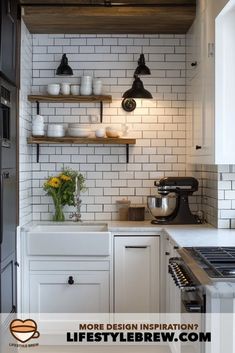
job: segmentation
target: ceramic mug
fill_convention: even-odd
[[[62,95],[69,95],[70,93],[70,84],[68,83],[61,83],[61,86],[60,87]]]
[[[95,131],[95,136],[99,138],[101,138],[105,137],[105,129],[104,128],[100,128]]]
[[[79,87],[80,89],[79,85],[73,84],[70,86],[71,90],[71,94],[74,95],[79,95],[79,90],[80,92]]]

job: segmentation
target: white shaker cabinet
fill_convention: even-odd
[[[22,311],[32,313],[106,313],[112,311],[111,288],[111,234],[108,232],[84,232],[76,231],[76,224],[65,232],[63,228],[58,230],[53,225],[49,225],[40,230],[37,226],[31,230],[22,233],[22,267],[21,271],[22,285],[21,284]]]
[[[114,304],[115,312],[138,313],[150,313],[159,312],[159,257],[159,236],[116,236],[114,240]]]
[[[198,7],[202,10],[197,12],[196,18],[186,37],[187,85],[187,110],[186,114],[187,128],[187,163],[212,164],[226,163],[224,157],[221,158],[221,153],[217,154],[220,148],[218,139],[215,133],[222,134],[222,130],[218,131],[218,126],[216,118],[217,112],[215,109],[215,92],[216,88],[215,67],[215,58],[217,61],[216,53],[221,56],[223,52],[215,53],[215,49],[218,43],[215,40],[216,18],[229,0],[210,0],[206,1],[199,0]],[[227,162],[229,163],[235,162],[235,159]],[[223,71],[223,65],[218,69]],[[233,138],[234,148],[235,144]]]
[[[216,21],[216,84],[216,113],[215,117],[216,121],[216,130],[215,134],[216,142],[216,154],[219,162],[227,164],[235,164],[235,137],[234,133],[235,113],[235,69],[234,65],[235,59],[235,1],[230,0],[227,5],[217,18]]]
[[[30,276],[30,312],[36,313],[40,312],[45,313],[104,313],[109,312],[109,271],[84,271],[76,272],[72,271],[68,272],[63,271],[59,272],[58,271],[52,272],[47,271],[44,273],[32,273]]]

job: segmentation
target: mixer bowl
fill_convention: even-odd
[[[177,201],[177,197],[175,193],[171,193],[167,195],[162,195],[158,194],[154,196],[148,196],[147,199],[147,205],[149,210],[153,217],[158,218],[162,217],[163,218],[170,216],[175,210]]]

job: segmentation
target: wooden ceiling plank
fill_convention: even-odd
[[[30,32],[35,33],[63,33],[88,34],[92,33],[97,34],[105,34],[132,33],[136,34],[151,33],[186,33],[194,20],[195,10],[195,6],[167,6],[143,8],[134,7],[96,7],[92,8],[82,7],[71,7],[61,6],[56,8],[51,6],[45,6],[41,7],[33,6],[23,7],[23,18]]]
[[[64,5],[95,5],[100,3],[104,3],[104,1],[100,0],[19,0],[20,4],[27,5],[50,5],[52,4],[57,6]],[[115,3],[130,4],[137,5],[141,4],[148,5],[196,5],[196,0],[111,0],[111,2],[115,4]]]

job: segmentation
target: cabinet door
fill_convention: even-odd
[[[9,80],[14,83],[16,82],[16,42],[17,20],[17,1],[13,0],[1,0],[1,16],[0,20],[1,26],[1,38],[0,61],[0,70],[4,75]]]
[[[215,21],[216,17],[226,4],[228,0],[208,0],[206,6],[204,13],[202,15],[202,21],[203,29],[201,37],[202,52],[202,64],[200,82],[201,80],[201,94],[202,96],[200,128],[201,129],[200,136],[200,140],[195,141],[195,145],[200,146],[200,150],[195,148],[195,156],[200,157],[197,161],[200,163],[209,164],[215,163]]]
[[[0,313],[7,313],[7,314],[11,313],[16,312],[16,277],[15,258],[15,254],[11,254],[11,256],[7,259],[9,260],[1,264],[0,281],[0,291],[1,296],[0,307]]]
[[[115,284],[114,294],[115,312],[119,312],[136,313],[140,312],[144,313],[159,312],[159,237],[155,236],[147,237],[130,236],[128,237],[115,237]]]
[[[200,157],[208,154],[208,144],[211,145],[209,134],[211,134],[211,129],[208,125],[208,118],[206,118],[206,105],[205,94],[208,94],[208,88],[210,88],[209,94],[211,95],[211,81],[208,83],[208,77],[211,78],[211,75],[207,75],[207,51],[205,54],[206,42],[206,35],[207,31],[206,24],[205,11],[199,14],[191,29],[191,33],[188,35],[187,48],[188,55],[187,56],[187,60],[191,59],[191,63],[188,62],[188,71],[187,78],[188,76],[187,89],[187,99],[191,100],[187,106],[190,108],[190,116],[188,118],[188,127],[191,131],[187,135],[190,140],[188,153],[191,159],[189,162],[195,162],[197,157]],[[190,51],[192,51],[192,56],[190,56]],[[196,65],[190,67],[191,64]],[[209,103],[207,107],[210,107]]]
[[[43,273],[30,275],[30,312],[53,313],[98,313],[109,312],[109,271],[84,271],[72,273],[61,273],[55,272],[47,273],[46,271]]]
[[[209,164],[214,164],[216,160],[215,149],[215,133],[216,129],[215,118],[215,21],[216,17],[229,0],[208,0],[207,2],[199,1],[199,6],[202,10],[197,13],[196,19],[187,36],[187,105],[188,109],[187,120],[187,142],[188,150],[187,154],[189,163]],[[197,69],[190,67],[190,60],[197,62]],[[200,44],[198,46],[198,38]],[[221,150],[221,146],[217,147]]]

